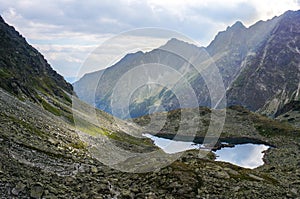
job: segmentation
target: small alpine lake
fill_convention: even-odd
[[[220,142],[217,148],[212,150],[216,157],[215,161],[221,161],[230,163],[241,167],[253,169],[263,165],[264,163],[263,159],[264,155],[264,152],[271,147],[265,143],[259,143],[257,140],[253,141],[245,139],[242,142],[241,139],[233,138],[231,141],[228,137],[225,142]],[[194,149],[201,150],[208,150],[203,144],[187,141],[173,140],[169,138],[155,136],[150,134],[144,134],[144,136],[149,138],[153,141],[155,145],[162,149],[165,153],[172,154]]]

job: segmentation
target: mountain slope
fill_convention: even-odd
[[[71,95],[74,94],[72,85],[66,82],[63,77],[56,72],[51,67],[40,53],[26,42],[26,40],[12,27],[5,23],[5,22],[0,16],[0,86],[7,91],[18,97],[19,99],[32,101],[41,105],[47,109],[57,113],[56,109],[61,109],[55,105],[55,101],[59,101],[61,103],[70,105],[71,101]]]
[[[299,49],[300,43],[300,11],[296,12],[291,11],[284,14],[274,28],[268,38],[257,50],[253,56],[249,58],[242,72],[230,88],[227,95],[228,103],[231,104],[240,104],[252,110],[261,112],[269,115],[273,115],[288,102],[300,99],[299,91],[300,79],[300,53]]]
[[[296,165],[299,158],[290,154],[299,154],[298,137],[285,137],[285,133],[289,134],[290,130],[283,127],[278,130],[282,131],[270,137],[259,136],[262,140],[270,142],[278,147],[272,151],[268,151],[265,157],[266,164],[260,168],[252,170],[239,167],[227,163],[198,158],[199,151],[189,151],[172,164],[155,172],[141,173],[128,173],[115,170],[99,162],[88,150],[89,144],[81,141],[76,129],[56,116],[44,110],[36,104],[30,102],[24,103],[0,88],[0,127],[1,131],[0,138],[0,195],[5,198],[105,198],[145,198],[149,197],[156,198],[195,198],[201,196],[232,198],[241,198],[250,195],[256,198],[274,198],[295,197],[299,188],[298,178],[299,170]],[[253,115],[244,109],[231,109],[226,125],[231,129],[230,136],[247,136],[238,128],[246,124],[248,128],[247,133],[251,133],[251,137],[255,138],[259,133],[254,127],[252,123],[270,122],[270,120]],[[205,111],[205,121],[209,115],[209,111]],[[264,127],[273,128],[273,123],[269,126],[262,123]],[[172,126],[167,126],[172,134]],[[249,121],[249,117],[254,118]],[[229,135],[227,131],[224,135]],[[128,149],[133,149],[131,145]]]
[[[282,122],[287,122],[292,125],[298,128],[300,128],[300,101],[292,101],[284,105],[281,109],[277,110],[276,114],[275,115],[276,120],[278,120]]]
[[[81,132],[89,137],[93,137],[101,136],[119,143],[123,141],[122,146],[127,147],[135,148],[134,145],[141,146],[140,144],[137,144],[136,138],[126,134],[122,129],[129,129],[125,122],[120,120],[102,111],[95,109],[79,100],[73,91],[72,85],[66,82],[63,77],[55,72],[39,52],[27,43],[25,39],[12,27],[5,23],[1,17],[0,30],[1,37],[0,50],[0,70],[2,74],[0,78],[0,83],[1,95],[5,96],[2,103],[1,111],[6,112],[11,112],[6,109],[5,100],[15,101],[16,105],[16,109],[23,106],[27,107],[15,112],[11,111],[12,115],[8,116],[4,113],[3,117],[7,116],[8,120],[21,124],[43,137],[48,137],[40,134],[48,134],[43,127],[42,123],[44,119],[38,120],[42,130],[39,130],[39,127],[33,125],[35,120],[31,120],[30,114],[39,115],[46,115],[46,117],[40,116],[43,118],[52,117],[61,122],[61,125],[66,125]],[[96,115],[93,119],[90,115],[93,110]],[[20,102],[11,95],[13,95],[23,102]],[[133,132],[135,126],[130,126]],[[10,102],[10,109],[14,105]],[[22,113],[26,109],[29,113]],[[84,141],[78,140],[82,145]],[[26,138],[24,141],[30,143]],[[5,93],[2,89],[6,90]],[[75,133],[76,137],[79,136]],[[28,143],[22,143],[25,145]]]
[[[206,64],[207,59],[212,58],[220,73],[223,79],[225,89],[227,90],[227,99],[228,105],[242,105],[253,111],[258,111],[273,116],[280,107],[292,100],[298,100],[299,96],[299,79],[300,75],[299,66],[299,16],[300,11],[288,11],[282,15],[267,21],[260,21],[253,25],[247,28],[239,21],[224,31],[217,34],[215,38],[207,48],[200,48],[191,44],[174,39],[172,39],[163,46],[146,53],[139,52],[132,54],[126,56],[113,66],[99,72],[84,75],[80,80],[74,83],[74,89],[78,94],[79,98],[109,113],[112,113],[111,101],[113,91],[117,81],[121,78],[124,73],[129,71],[144,64],[149,64],[149,68],[154,67],[155,63],[171,67],[181,73],[185,80],[186,78],[196,93],[199,106],[211,106],[211,101],[206,83],[201,75],[189,65],[188,61],[181,58],[180,56],[172,54],[172,49],[177,52],[181,52],[191,58],[196,54],[199,65]],[[170,90],[165,87],[144,86],[134,93],[130,102],[130,115],[117,111],[112,114],[122,118],[141,116],[147,114],[153,110],[159,111],[160,106],[167,110],[172,110],[181,107],[192,107],[193,105],[188,104],[184,106],[180,106],[176,97]],[[139,75],[154,80],[158,80],[154,75],[142,73],[131,78],[135,79]],[[119,99],[126,98],[123,96],[121,92]],[[183,87],[181,91],[187,90]],[[95,83],[95,79],[100,81]],[[101,75],[101,79],[97,78]]]

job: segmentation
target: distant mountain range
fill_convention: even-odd
[[[206,52],[213,59],[221,74],[226,92],[227,105],[241,105],[252,111],[256,111],[271,116],[275,116],[281,109],[284,105],[293,101],[299,101],[300,96],[300,11],[288,11],[280,16],[267,21],[259,21],[247,29],[241,22],[236,22],[233,26],[229,27],[224,31],[218,33],[214,40],[206,47],[200,47],[175,39],[171,39],[163,46],[146,53],[138,52],[127,55],[108,69],[86,74],[78,81],[73,84],[75,91],[80,99],[98,108],[112,114],[111,103],[112,94],[117,82],[123,74],[142,64],[152,64],[158,63],[163,65],[170,66],[183,74],[185,79],[189,82],[196,94],[199,106],[211,106],[208,88],[200,74],[191,67],[187,67],[187,62],[179,56],[171,53],[164,49],[172,49],[181,50],[186,56],[197,54],[204,63],[208,58]],[[174,93],[162,86],[145,86],[137,91],[132,97],[130,103],[130,115],[115,111],[113,114],[121,118],[134,117],[145,115],[161,106],[166,110],[172,110],[181,107]],[[188,104],[183,105],[187,107],[194,105]],[[99,82],[95,81],[101,77]]]

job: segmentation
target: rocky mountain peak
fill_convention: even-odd
[[[129,53],[125,55],[122,59],[123,60],[129,60],[137,58],[137,57],[142,55],[145,53],[141,51],[138,51],[134,53]]]
[[[165,45],[172,45],[185,44],[185,45],[189,43],[183,41],[176,38],[171,38],[170,41],[169,39]]]
[[[246,28],[242,22],[240,21],[236,21],[238,22],[235,22],[232,26],[228,27],[226,31],[231,30],[236,31],[246,29]]]
[[[251,27],[250,36],[255,35],[256,44],[260,41],[255,50],[255,57],[248,59],[243,71],[242,70],[232,87],[228,92],[228,104],[240,104],[253,111],[257,111],[267,115],[272,116],[288,103],[294,100],[298,92],[300,75],[299,66],[300,61],[299,50],[300,16],[299,11],[289,11],[284,14],[271,20],[257,24]],[[265,35],[262,40],[257,39],[261,37],[263,32]],[[269,32],[268,35],[264,33]]]
[[[281,18],[281,23],[279,23],[278,28],[273,32],[280,32],[284,34],[285,33],[294,33],[299,34],[300,32],[299,24],[300,20],[300,10],[298,11],[288,11],[283,14]]]
[[[235,47],[240,46],[246,47],[245,43],[247,43],[245,41],[247,37],[247,31],[248,29],[239,21],[236,22],[236,23],[231,26],[227,27],[228,28],[224,31],[219,32],[214,39],[209,45],[207,48],[208,52],[212,55],[213,55],[220,52],[224,52],[228,50],[236,49],[240,49]]]
[[[160,47],[160,49],[164,49],[181,48],[188,48],[199,49],[199,47],[194,44],[188,42],[175,38],[170,38],[172,39],[168,40],[166,44]]]
[[[283,16],[288,17],[294,17],[298,16],[299,18],[300,14],[300,10],[295,11],[290,10],[286,11],[283,15]]]
[[[164,45],[155,50],[165,51],[170,53],[175,52],[175,54],[182,55],[180,56],[184,55],[188,57],[194,54],[195,53],[199,53],[203,47],[199,47],[196,45],[192,43],[186,41],[180,40],[176,38],[172,38]]]

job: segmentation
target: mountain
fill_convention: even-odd
[[[192,78],[197,71],[182,57],[177,54],[186,54],[188,57],[196,53],[197,55],[203,53],[202,59],[208,58],[203,49],[183,41],[173,38],[165,44],[165,45],[146,53],[138,52],[127,55],[114,65],[104,70],[86,74],[78,81],[73,84],[75,90],[79,98],[84,101],[95,106],[100,109],[112,114],[113,111],[111,107],[112,95],[119,80],[126,72],[130,71],[127,77],[129,81],[123,82],[127,89],[121,89],[114,93],[116,99],[122,100],[126,100],[125,96],[128,92],[128,88],[135,85],[133,80],[140,82],[144,81],[155,82],[162,82],[171,87],[178,80],[173,77],[173,73],[169,67],[161,70],[157,67],[162,66],[170,66],[184,74],[188,78]],[[131,100],[131,104],[130,113],[131,117],[136,117],[147,114],[151,108],[157,108],[159,103],[156,102],[161,102],[165,110],[172,110],[179,107],[178,101],[170,89],[159,85],[155,85],[151,85],[143,86],[135,91]],[[129,117],[129,113],[124,113],[122,109],[114,111],[113,115],[123,118]],[[209,106],[208,98],[206,98],[201,101],[201,105],[205,105]],[[185,105],[189,108],[189,103]]]
[[[282,122],[286,122],[298,128],[300,128],[300,101],[292,101],[286,104],[280,109],[276,112],[275,116],[276,120],[278,120]]]
[[[299,50],[300,40],[299,36],[300,32],[300,11],[295,12],[289,11],[282,16],[268,37],[263,42],[261,46],[255,51],[255,55],[251,56],[247,61],[244,68],[233,84],[229,89],[227,96],[229,104],[233,104],[238,103],[252,110],[267,114],[272,116],[286,104],[294,100],[299,101],[300,97],[299,93],[300,89],[300,52]]]
[[[74,129],[92,136],[102,136],[121,143],[124,148],[129,144],[131,148],[135,148],[131,142],[135,143],[137,138],[130,136],[123,131],[129,128],[125,121],[122,121],[102,111],[95,109],[89,105],[79,100],[73,90],[72,85],[66,82],[63,77],[54,70],[52,68],[38,51],[27,43],[25,39],[12,27],[5,23],[1,17],[0,32],[1,36],[0,51],[0,67],[1,75],[0,80],[1,114],[3,121],[7,121],[2,127],[8,131],[2,134],[8,136],[13,130],[6,126],[11,122],[15,123],[26,128],[31,133],[35,133],[38,139],[39,135],[44,138],[51,137],[46,126],[48,120],[53,122],[60,132],[59,127],[61,125],[67,129],[65,133],[69,134],[70,127],[74,131],[69,141],[72,140],[72,136],[76,138],[74,143],[68,143],[71,145],[83,144],[82,139],[88,139],[89,135],[80,139]],[[28,147],[32,147],[29,139],[33,136],[23,138],[22,131],[17,139],[22,138],[21,143]],[[136,126],[130,125],[131,132],[134,132]],[[89,113],[95,112],[95,116]]]
[[[81,101],[76,96],[72,96],[72,105],[64,95],[68,96],[73,93],[72,89],[46,62],[36,50],[28,45],[26,41],[11,27],[2,21],[1,27],[1,40],[0,47],[2,56],[7,60],[1,59],[0,102],[0,192],[1,198],[32,198],[36,199],[45,198],[202,198],[246,198],[250,195],[254,198],[298,198],[300,186],[299,181],[300,172],[299,167],[299,131],[286,123],[282,123],[249,111],[240,106],[228,107],[225,127],[220,137],[224,139],[254,140],[255,142],[270,144],[272,148],[264,152],[264,165],[255,169],[247,169],[225,162],[213,161],[217,157],[210,151],[206,157],[199,158],[200,150],[191,150],[181,154],[166,154],[157,148],[152,141],[147,138],[129,134],[134,132],[146,133],[143,127],[136,124],[147,124],[150,117],[156,120],[159,126],[164,121],[160,118],[168,115],[162,134],[174,136],[178,127],[181,114],[188,115],[183,119],[186,135],[193,132],[195,128],[203,127],[196,135],[201,136],[208,127],[212,112],[207,108],[199,108],[200,114],[192,115],[195,111],[191,109],[174,110],[167,113],[158,113],[136,119],[136,123],[120,120]],[[285,111],[298,110],[292,105],[281,111],[283,115]],[[130,63],[136,54],[126,56]],[[200,120],[200,125],[192,126],[196,120]],[[64,120],[71,113],[72,120]],[[172,46],[180,41],[172,40]],[[139,159],[140,155],[144,155],[144,159]],[[156,152],[157,156],[153,156],[152,152]],[[175,155],[178,159],[172,159]]]
[[[30,101],[38,104],[55,114],[60,115],[60,111],[64,105],[71,105],[71,95],[74,94],[72,85],[66,82],[62,76],[52,69],[43,56],[37,50],[27,43],[25,39],[11,26],[9,26],[0,16],[0,41],[1,45],[0,52],[0,87],[4,89],[15,96],[24,101]],[[67,116],[70,117],[70,112]]]
[[[156,74],[151,75],[149,71],[157,64],[171,67],[180,72],[189,83],[195,92],[198,102],[198,106],[212,106],[208,88],[205,81],[199,72],[193,69],[188,60],[196,57],[198,65],[207,65],[208,59],[213,59],[222,77],[228,106],[233,105],[242,105],[253,111],[258,111],[267,115],[272,116],[287,103],[292,100],[299,100],[299,48],[299,11],[289,11],[268,21],[259,21],[247,29],[241,22],[237,22],[226,30],[218,33],[212,42],[206,47],[199,47],[173,38],[163,46],[146,53],[140,52],[127,55],[117,63],[105,70],[99,71],[84,75],[81,79],[73,84],[78,97],[88,103],[93,105],[102,110],[122,118],[135,117],[162,110],[173,110],[179,107],[193,107],[193,104],[184,103],[180,105],[178,100],[172,90],[162,86],[145,86],[137,90],[131,97],[129,113],[124,111],[125,104],[114,112],[111,106],[113,90],[124,73],[144,64],[149,64],[147,73],[134,74],[131,78],[135,79],[140,76],[159,81]],[[126,96],[126,89],[117,94],[118,98],[122,101]],[[209,68],[203,72],[209,75]],[[187,89],[181,86],[181,93]],[[177,55],[184,55],[187,60]]]

